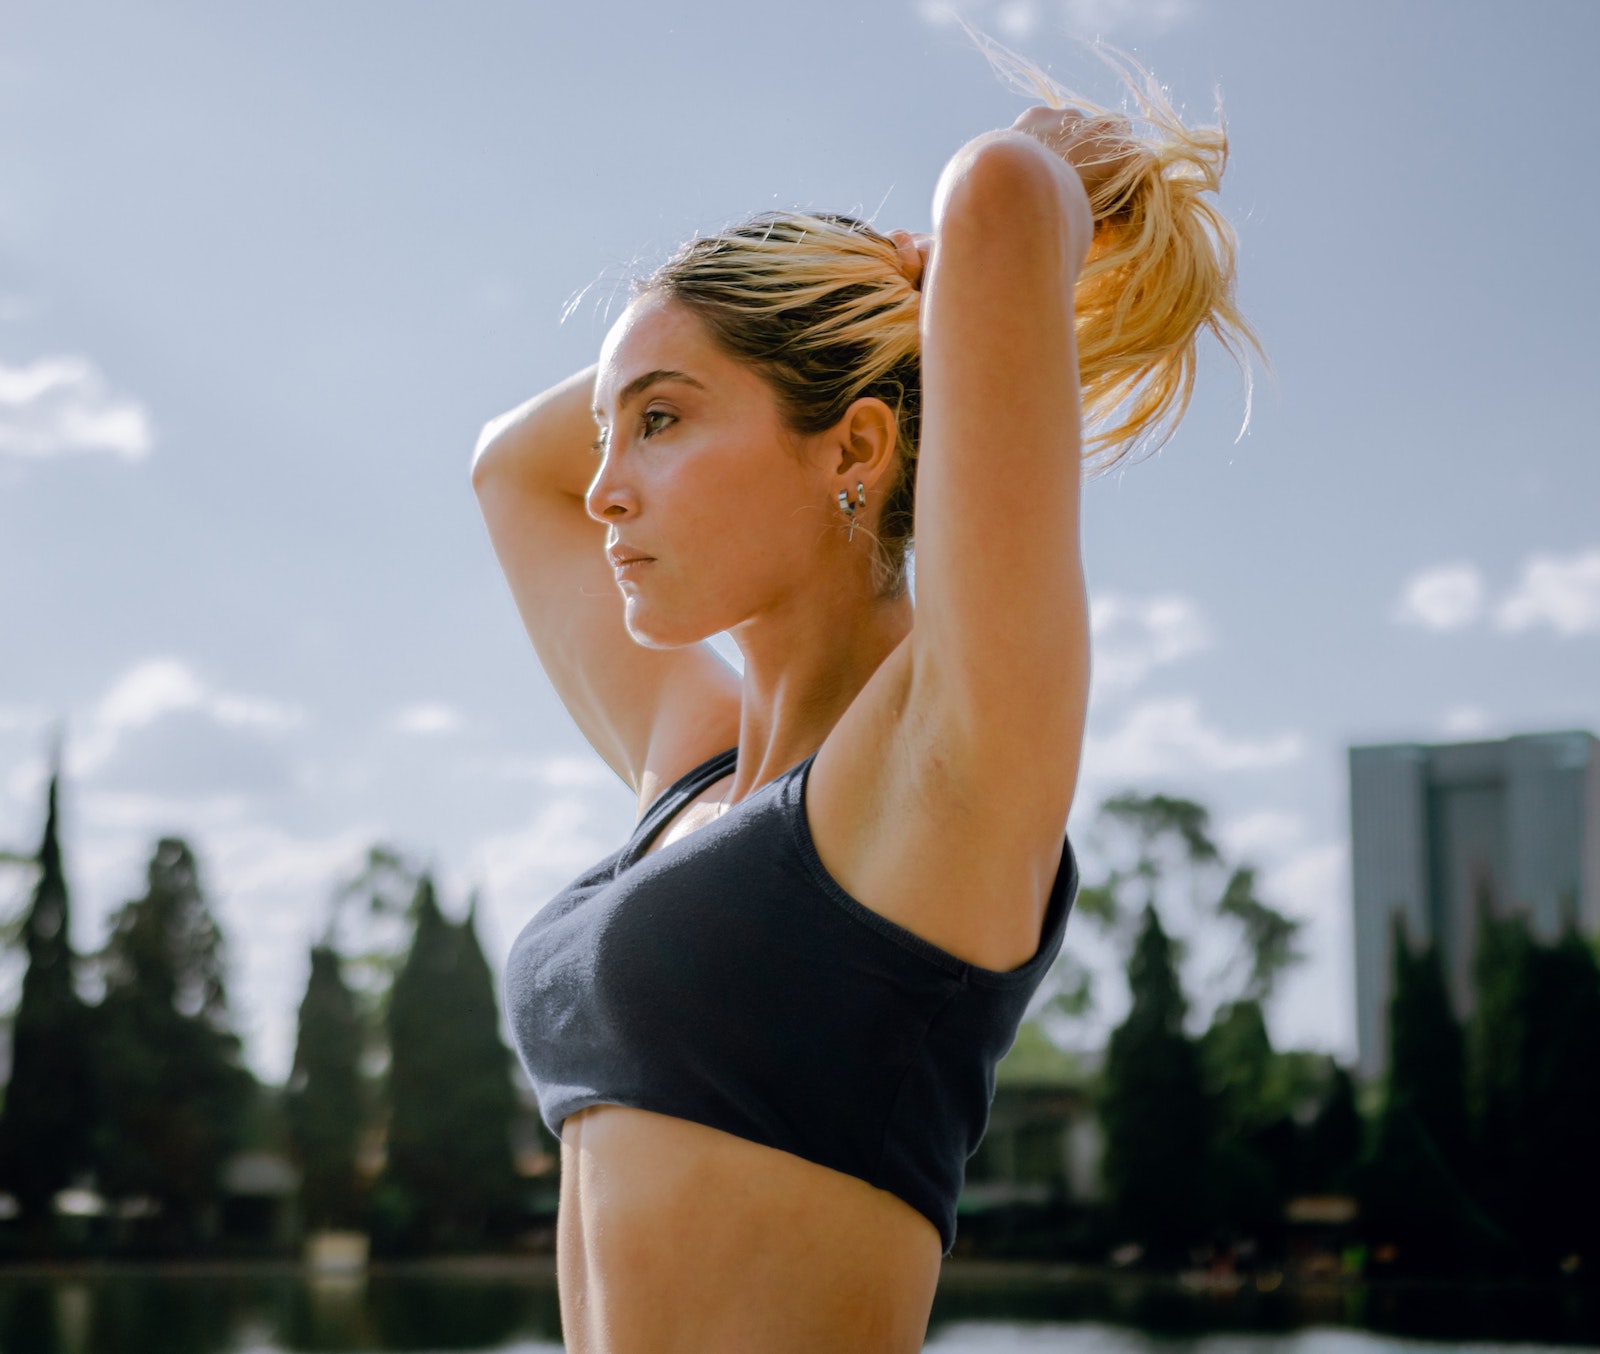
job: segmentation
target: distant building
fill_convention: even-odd
[[[1449,745],[1400,744],[1349,749],[1359,1071],[1367,1078],[1383,1073],[1387,1056],[1387,1012],[1392,980],[1391,919],[1396,910],[1404,913],[1412,942],[1438,945],[1458,1017],[1469,1016],[1473,1003],[1472,975],[1479,907],[1487,904],[1496,915],[1524,912],[1537,935],[1552,940],[1570,916],[1586,934],[1600,933],[1600,741],[1588,733],[1572,732]]]

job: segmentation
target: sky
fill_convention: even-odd
[[[229,944],[232,1002],[254,1067],[280,1079],[292,1060],[295,1010],[334,889],[375,841],[392,842],[434,869],[455,911],[477,890],[480,933],[494,963],[544,899],[628,833],[633,799],[587,748],[539,672],[489,548],[467,480],[482,423],[592,360],[628,281],[693,233],[775,206],[854,211],[885,228],[925,229],[938,170],[963,141],[1022,112],[936,2],[828,0],[795,5],[281,0],[271,5],[0,1],[0,849],[31,850],[40,830],[50,730],[66,727],[64,818],[75,944],[93,951],[162,834],[191,840]],[[1102,102],[1120,93],[1088,42],[1113,42],[1149,65],[1192,119],[1209,120],[1220,96],[1233,148],[1221,202],[1240,239],[1240,297],[1268,349],[1244,435],[1245,385],[1226,359],[1207,351],[1191,414],[1162,455],[1087,485],[1082,546],[1094,605],[1095,682],[1073,833],[1089,838],[1094,805],[1122,789],[1189,795],[1207,806],[1230,856],[1258,864],[1266,897],[1303,922],[1306,956],[1268,1012],[1278,1043],[1354,1053],[1346,748],[1600,727],[1600,466],[1590,414],[1600,342],[1593,74],[1600,10],[1586,0],[1338,0],[971,0],[959,12]],[[23,905],[26,877],[0,872],[0,913]],[[1092,929],[1075,924],[1067,948],[1093,956]]]

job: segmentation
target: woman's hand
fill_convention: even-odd
[[[925,273],[934,237],[928,234],[918,234],[902,230],[888,231],[888,237],[895,245],[900,258],[902,272],[913,287],[919,290]]]
[[[1045,106],[1037,106],[1027,110],[1014,121],[1012,129],[1034,137],[1072,166],[1077,173],[1092,204],[1103,210],[1103,193],[1112,180],[1125,171],[1138,152],[1126,120],[1113,115],[1090,118],[1076,108],[1056,109]]]

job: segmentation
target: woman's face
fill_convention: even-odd
[[[773,392],[756,371],[721,352],[691,310],[659,293],[636,300],[612,329],[602,349],[594,395],[602,461],[586,496],[589,514],[608,527],[607,544],[631,636],[650,647],[681,646],[793,605],[837,546],[825,434],[804,439],[785,428]]]

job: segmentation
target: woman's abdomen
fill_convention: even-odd
[[[615,1106],[596,1106],[569,1117],[563,1127],[559,1265],[563,1322],[571,1354],[746,1354],[754,1349],[766,1354],[913,1354],[920,1350],[939,1270],[941,1246],[934,1224],[901,1200],[854,1177],[692,1122]]]

